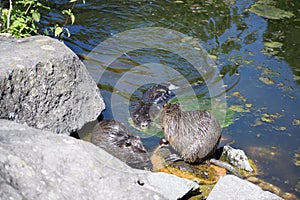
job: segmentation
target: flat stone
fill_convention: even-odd
[[[64,135],[59,135],[46,131],[36,129],[7,120],[0,120],[0,199],[118,199],[130,199],[134,200],[141,199],[177,199],[182,197],[187,193],[200,188],[195,182],[177,177],[173,175],[162,173],[155,173],[131,168],[124,163],[93,144]]]
[[[81,61],[71,50],[58,40],[43,36],[36,36],[19,39],[0,37],[0,118],[13,120],[17,122],[41,129],[48,130],[55,133],[69,134],[81,128],[85,123],[95,120],[105,107],[102,97],[96,84]]]
[[[226,175],[219,180],[209,195],[207,199],[208,200],[222,200],[226,199],[249,200],[282,200],[282,198],[268,191],[264,191],[258,186],[248,181],[239,178],[233,175]]]

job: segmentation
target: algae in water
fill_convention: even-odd
[[[294,16],[295,15],[291,12],[280,9],[275,7],[275,6],[259,3],[255,3],[250,7],[249,11],[254,13],[260,16],[264,17],[268,19],[276,19],[289,18]]]

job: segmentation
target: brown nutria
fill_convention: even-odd
[[[212,156],[216,150],[220,141],[221,135],[221,129],[219,124],[215,118],[207,111],[194,111],[186,112],[182,110],[178,104],[173,104],[167,103],[163,108],[161,112],[160,119],[160,124],[164,131],[164,135],[166,139],[171,145],[180,155],[186,162],[193,163],[200,163],[206,160]]]
[[[136,168],[142,168],[146,165],[149,160],[146,148],[140,138],[132,135],[126,127],[121,123],[114,120],[103,120],[96,124],[92,132],[91,142],[97,146],[103,149],[114,156],[125,162],[130,166]]]
[[[219,124],[217,120],[207,111],[192,111],[188,112],[182,111],[178,104],[173,104],[168,103],[164,107],[161,112],[160,119],[161,127],[163,128],[166,141],[164,142],[169,142],[172,147],[181,155],[179,157],[173,154],[168,157],[175,162],[182,160],[189,163],[201,163],[205,161],[226,169],[237,176],[242,177],[238,171],[234,167],[228,163],[212,158],[213,155],[217,149],[219,143],[221,138],[221,129]]]
[[[173,92],[168,88],[174,86],[170,83],[164,83],[160,84],[156,84],[152,86],[147,90],[144,92],[141,98],[130,113],[133,122],[137,128],[142,129],[146,129],[150,127],[154,119],[159,113],[159,112],[165,103],[166,104],[168,100],[174,96]]]

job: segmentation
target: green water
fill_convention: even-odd
[[[300,65],[300,23],[299,19],[300,1],[266,1],[269,5],[294,14],[291,18],[269,19],[249,11],[250,6],[256,1],[226,1],[221,0],[209,1],[181,0],[165,1],[113,1],[95,1],[88,1],[84,4],[77,4],[75,8],[76,21],[74,25],[68,27],[72,36],[63,40],[70,48],[84,60],[89,71],[99,84],[108,108],[104,113],[104,118],[111,118],[124,112],[125,119],[128,114],[129,107],[128,102],[132,95],[138,93],[131,88],[137,89],[147,83],[149,78],[161,77],[178,83],[186,87],[190,85],[199,101],[210,99],[211,95],[211,87],[205,84],[208,75],[194,65],[205,65],[206,61],[202,55],[191,57],[195,64],[182,55],[185,48],[175,45],[187,43],[199,52],[201,47],[206,50],[217,66],[218,70],[211,73],[218,76],[211,79],[215,81],[223,81],[222,89],[218,88],[214,98],[226,103],[227,107],[234,111],[233,123],[222,130],[227,142],[234,141],[232,146],[244,149],[249,156],[253,159],[260,169],[259,177],[280,187],[286,192],[291,192],[300,197],[300,156],[296,156],[300,153]],[[130,35],[119,40],[115,39],[116,43],[110,42],[107,49],[97,48],[110,38],[118,36],[123,33],[138,28],[148,28],[152,31],[155,27],[159,27],[174,31],[160,35],[149,31],[142,34]],[[53,10],[43,22],[46,25],[64,19]],[[144,140],[150,150],[158,142],[156,137],[144,136]],[[104,61],[106,53],[113,55],[118,55],[116,59],[111,61],[107,67]],[[146,44],[144,48],[132,49],[127,52],[125,48]],[[177,35],[174,40],[169,40],[176,32],[186,35],[181,38]],[[163,43],[159,43],[155,39],[163,37]],[[121,110],[113,111],[113,107],[120,107]],[[129,74],[137,74],[137,76],[125,76]],[[192,46],[198,42],[201,46]],[[167,45],[172,49],[163,49]],[[214,87],[221,86],[215,83]],[[103,73],[99,76],[99,70]],[[63,2],[60,9],[64,7]],[[110,47],[113,51],[109,52]]]

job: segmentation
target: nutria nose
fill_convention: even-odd
[[[144,129],[148,127],[148,123],[146,122],[142,122],[141,124],[141,128]]]

